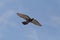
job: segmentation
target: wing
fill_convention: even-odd
[[[26,15],[21,13],[17,13],[18,16],[26,20],[30,19],[30,17]]]
[[[32,19],[32,23],[39,26],[42,26],[38,21],[34,19],[33,21]]]

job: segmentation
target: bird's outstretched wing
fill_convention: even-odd
[[[32,22],[34,24],[39,26],[43,26],[35,19],[33,19]]]
[[[17,13],[17,15],[26,20],[30,19],[30,17],[26,15],[21,13]]]

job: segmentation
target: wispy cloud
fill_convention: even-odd
[[[4,31],[7,27],[5,26],[8,24],[12,26],[16,26],[16,24],[14,22],[10,21],[7,20],[14,14],[14,11],[13,10],[9,10],[7,11],[0,16],[0,39],[5,36],[2,34],[1,34],[3,29]]]
[[[56,16],[53,16],[51,19],[54,23],[59,24],[60,24],[60,17]]]
[[[18,24],[14,22],[9,20],[10,17],[11,19],[11,16],[14,16],[15,12],[14,10],[7,10],[7,11],[3,13],[0,17],[0,24],[5,25],[9,25],[13,26],[13,27],[18,29],[18,31],[20,27],[17,25]],[[5,29],[7,26],[4,26]],[[1,27],[1,26],[0,25],[0,27]],[[17,26],[18,26],[18,27],[17,28]],[[2,29],[3,29],[3,28],[2,27]]]
[[[60,24],[60,16],[52,16],[49,24],[53,27],[55,28],[59,28]]]
[[[49,21],[48,24],[50,27],[59,28],[60,24],[60,16],[51,16]]]
[[[14,13],[14,11],[12,10],[8,10],[10,11],[7,11],[0,16],[0,22],[7,22],[8,18],[10,18]]]
[[[29,38],[29,40],[39,40],[38,34],[36,30],[32,28],[32,30],[31,28],[28,34],[27,33],[27,38]]]

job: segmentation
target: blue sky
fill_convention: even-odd
[[[60,0],[0,0],[0,40],[60,40]],[[16,13],[18,12],[23,13],[28,15],[32,18],[34,18],[38,20],[43,26],[41,27],[39,27],[31,23],[27,24],[29,25],[24,25],[20,22],[24,21],[22,18],[18,17]]]

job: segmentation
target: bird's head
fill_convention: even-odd
[[[34,19],[33,17],[32,19]]]
[[[33,20],[34,20],[34,18],[30,19]]]

